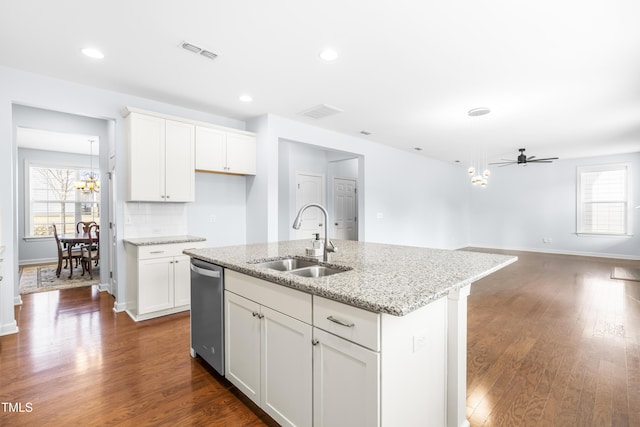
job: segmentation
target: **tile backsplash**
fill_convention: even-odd
[[[134,202],[126,202],[124,209],[124,238],[133,238],[159,236],[168,236],[183,235],[187,234],[187,209],[185,203],[156,203]]]

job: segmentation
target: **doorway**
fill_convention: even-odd
[[[16,169],[17,191],[16,199],[17,207],[13,220],[14,224],[14,237],[17,244],[15,272],[20,265],[39,264],[53,261],[57,263],[57,250],[53,236],[47,235],[46,231],[51,227],[46,225],[53,221],[60,225],[68,223],[69,232],[75,231],[76,216],[80,216],[82,221],[95,210],[95,220],[99,222],[103,230],[108,228],[110,214],[109,185],[102,172],[106,169],[107,153],[111,151],[114,144],[111,120],[101,119],[13,104],[12,109]],[[48,167],[53,163],[64,166],[65,170],[77,169],[77,177],[69,179],[69,195],[80,191],[78,185],[87,180],[87,176],[94,172],[100,178],[100,191],[84,192],[81,197],[76,194],[69,198],[66,203],[46,197],[48,207],[34,219],[31,214],[42,208],[43,204],[35,205],[26,185],[30,165],[44,164]],[[108,290],[108,280],[111,255],[108,247],[103,247],[100,264],[105,267],[100,271],[100,290]],[[56,204],[60,206],[65,205],[65,214],[56,219],[49,218],[44,225],[38,225],[36,221],[55,213],[53,208]],[[14,291],[16,303],[21,303],[19,285],[17,282]],[[93,139],[95,143],[87,143]]]

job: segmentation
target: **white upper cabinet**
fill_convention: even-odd
[[[128,152],[128,201],[138,201],[189,202],[194,200],[195,126],[191,124],[138,113],[132,112],[126,117],[128,132],[127,138]]]
[[[212,128],[196,126],[196,158],[195,169],[198,171],[224,173],[244,175],[255,175],[256,171],[256,140],[255,136],[249,134],[226,131]]]

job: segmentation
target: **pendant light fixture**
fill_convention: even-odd
[[[93,167],[93,146],[94,140],[88,140],[90,144],[90,171],[86,173],[84,179],[75,183],[76,188],[83,193],[98,193],[100,188],[100,184],[98,174],[94,172]]]
[[[483,143],[481,150],[473,150],[472,157],[469,168],[467,170],[468,175],[471,177],[471,183],[474,185],[478,185],[482,187],[486,187],[490,173],[487,163],[486,147]],[[477,117],[486,115],[490,113],[490,109],[485,107],[478,107],[468,111],[468,115],[471,117]]]

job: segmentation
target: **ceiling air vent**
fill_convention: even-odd
[[[343,112],[344,111],[340,109],[326,104],[321,104],[301,112],[299,114],[315,119],[324,118],[331,115]]]
[[[181,45],[182,48],[189,51],[194,53],[199,54],[204,57],[208,58],[212,60],[216,58],[218,55],[208,50],[200,48],[200,47],[187,42],[183,42]]]

